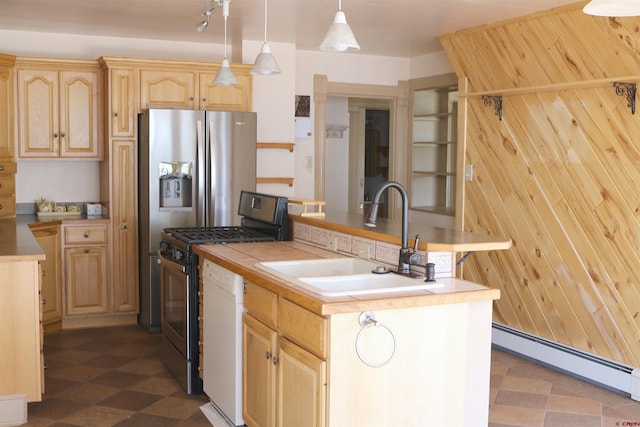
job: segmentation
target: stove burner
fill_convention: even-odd
[[[163,231],[172,236],[180,241],[191,245],[195,244],[214,243],[252,242],[267,241],[274,241],[275,237],[250,228],[235,226],[227,226],[225,227],[220,226],[216,227],[200,227],[168,228]]]

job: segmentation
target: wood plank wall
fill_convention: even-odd
[[[466,102],[466,126],[462,140],[464,162],[473,165],[473,181],[466,182],[457,220],[465,230],[512,237],[514,245],[511,250],[475,253],[464,263],[464,278],[502,289],[502,297],[494,306],[494,321],[633,366],[640,366],[640,105],[635,115],[631,113],[626,97],[616,95],[612,81],[640,83],[640,18],[607,18],[582,14],[582,3],[442,36],[441,42],[460,79],[461,103]],[[482,104],[482,94],[503,95],[503,118],[500,122],[493,109]]]

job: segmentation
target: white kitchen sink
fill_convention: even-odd
[[[393,273],[377,274],[371,273],[380,263],[354,258],[336,258],[334,259],[297,260],[288,261],[256,263],[257,267],[283,280],[324,296],[340,296],[398,292],[442,288],[442,284],[437,282],[433,283],[426,282],[422,279],[415,279]]]

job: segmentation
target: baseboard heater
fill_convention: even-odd
[[[640,401],[640,369],[621,364],[595,355],[503,325],[494,322],[492,329],[492,344],[497,347],[555,369],[572,375],[623,394],[629,395],[633,400]]]

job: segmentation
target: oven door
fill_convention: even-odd
[[[188,325],[187,312],[189,279],[188,269],[186,265],[179,264],[160,255],[160,276],[161,298],[161,318],[162,334],[182,355],[184,359],[188,359]]]

